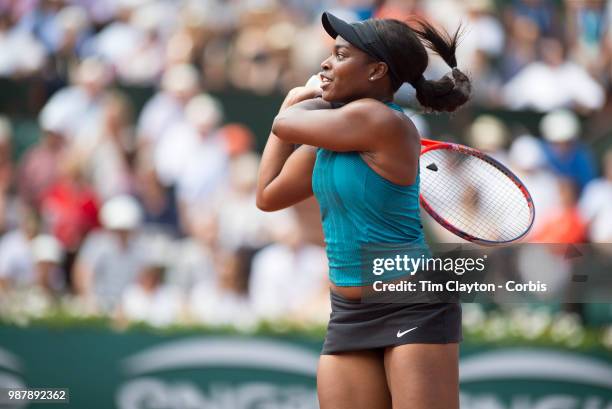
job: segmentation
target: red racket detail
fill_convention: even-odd
[[[475,149],[458,144],[421,139],[422,148],[420,159],[420,176],[421,180],[420,201],[423,208],[441,225],[456,235],[466,240],[483,245],[502,245],[519,240],[527,234],[533,225],[535,210],[531,196],[525,186],[514,173],[493,158]]]

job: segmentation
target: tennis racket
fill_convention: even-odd
[[[422,139],[421,143],[422,147],[420,158],[420,201],[423,208],[435,221],[454,234],[464,239],[478,244],[492,246],[506,244],[517,241],[524,237],[532,227],[535,215],[535,208],[530,194],[525,186],[516,175],[498,161],[475,149],[458,144]]]

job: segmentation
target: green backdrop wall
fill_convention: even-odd
[[[245,336],[193,331],[178,334],[158,333],[149,330],[118,332],[104,328],[80,327],[56,329],[45,327],[22,328],[3,324],[0,328],[0,386],[9,384],[34,387],[70,388],[70,404],[61,407],[88,409],[181,409],[198,408],[225,409],[313,409],[317,408],[315,378],[317,362],[322,339],[303,335]],[[593,349],[574,351],[546,347],[500,346],[465,341],[461,349],[461,409],[612,409],[612,354],[603,350]],[[47,404],[32,404],[27,408],[47,408]]]

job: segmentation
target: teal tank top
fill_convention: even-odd
[[[336,152],[318,148],[312,176],[312,188],[320,208],[329,267],[330,280],[337,286],[358,286],[366,284],[363,277],[364,249],[379,244],[396,244],[415,243],[419,245],[424,243],[424,236],[419,213],[419,174],[414,184],[407,186],[399,185],[387,180],[378,174],[365,163],[358,152]],[[387,103],[390,108],[403,112],[397,104]]]

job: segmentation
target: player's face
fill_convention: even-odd
[[[372,59],[366,53],[355,47],[338,35],[331,55],[321,63],[322,72],[320,72],[321,80],[322,97],[327,101],[332,102],[347,102],[368,96],[371,92],[373,84],[369,79],[369,65],[373,63]]]

